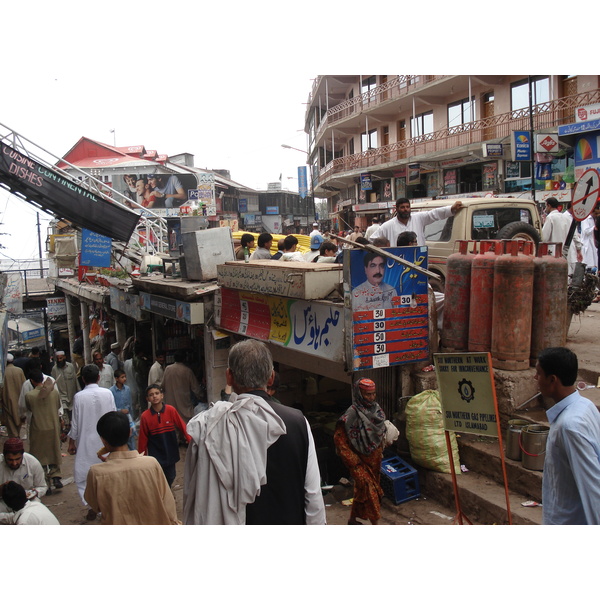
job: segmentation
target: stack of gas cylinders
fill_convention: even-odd
[[[491,352],[493,368],[515,371],[526,369],[534,365],[540,350],[552,346],[564,346],[566,342],[568,307],[567,300],[568,266],[562,255],[562,244],[539,243],[536,253],[534,242],[522,240],[464,240],[458,242],[458,251],[448,257],[441,344],[443,352]]]

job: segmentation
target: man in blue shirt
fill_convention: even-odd
[[[600,524],[600,413],[593,403],[580,395],[575,386],[578,369],[577,356],[566,347],[545,348],[539,355],[536,367],[536,378],[540,391],[544,397],[554,400],[555,405],[546,411],[550,427],[547,443],[542,486],[543,523],[576,525],[585,524]]]
[[[117,369],[114,374],[115,380],[115,384],[110,389],[114,398],[117,411],[126,415],[129,419],[131,432],[128,442],[128,446],[130,450],[135,450],[135,426],[132,419],[132,399],[130,387],[126,385],[127,377],[125,372],[121,369]]]

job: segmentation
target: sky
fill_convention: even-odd
[[[271,1],[208,3],[105,0],[100,4],[66,0],[55,3],[33,0],[25,4],[5,1],[0,9],[4,55],[0,79],[0,124],[15,131],[60,158],[83,136],[116,146],[140,145],[163,154],[193,153],[196,167],[229,170],[232,179],[257,190],[281,179],[283,189],[298,190],[297,167],[305,164],[305,153],[281,148],[282,143],[304,150],[307,144],[304,130],[306,103],[315,77],[333,73],[453,73],[478,71],[488,73],[519,70],[491,60],[498,41],[490,24],[486,22],[486,37],[450,34],[466,25],[461,11],[432,11],[421,27],[412,25],[410,10],[401,3],[380,0],[371,9],[375,23],[369,25],[364,4],[347,3],[341,11],[339,3],[311,0],[293,6]],[[38,258],[36,208],[0,189],[0,228],[1,258]],[[496,16],[493,25],[511,27],[510,2]],[[519,40],[519,67],[527,56],[527,41]],[[41,212],[43,243],[50,216]],[[386,33],[385,13],[398,25]],[[470,0],[460,3],[467,10],[478,5]],[[518,13],[526,21],[527,7]],[[476,16],[469,26],[476,33]]]

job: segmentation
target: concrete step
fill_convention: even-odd
[[[470,472],[476,472],[504,487],[504,481],[498,440],[494,438],[464,434],[457,438],[461,463],[465,465]],[[521,461],[512,460],[505,457],[506,474],[509,490],[514,493],[526,497],[526,499],[541,502],[542,496],[542,472],[526,469]]]
[[[472,524],[503,525],[509,524],[505,489],[494,480],[472,471],[456,475],[461,512]],[[437,501],[456,513],[454,492],[451,475],[427,470],[419,469],[420,483],[424,492]],[[540,525],[542,521],[542,506],[525,507],[521,504],[532,499],[526,496],[509,491],[509,501],[512,524],[517,525]]]
[[[468,434],[461,434],[457,438],[461,463],[469,470],[456,476],[462,513],[474,524],[509,524],[504,483],[498,439]],[[524,507],[521,503],[533,501],[541,504],[542,472],[525,469],[522,462],[505,458],[506,475],[508,482],[509,502],[513,524],[525,524],[536,525],[541,524],[542,516],[541,506],[533,507]],[[424,495],[439,503],[456,514],[455,498],[451,475],[428,470],[414,464],[407,453],[402,453],[402,457],[418,470],[421,488]]]

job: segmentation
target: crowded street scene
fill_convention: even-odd
[[[163,6],[158,14],[161,37],[144,36],[144,53],[131,48],[133,23],[148,21],[137,6],[107,4],[85,26],[69,27],[45,5],[33,11],[27,45],[11,30],[7,38],[36,76],[10,65],[1,77],[7,87],[0,101],[0,526],[3,541],[30,561],[32,583],[54,583],[55,569],[44,553],[63,533],[77,552],[65,556],[68,582],[80,571],[93,576],[125,543],[151,551],[160,542],[160,574],[141,583],[127,567],[109,584],[133,586],[134,593],[172,594],[172,575],[199,571],[208,585],[235,596],[256,588],[278,597],[308,567],[291,595],[312,595],[340,572],[339,586],[355,585],[347,575],[351,548],[377,547],[375,573],[360,572],[355,591],[368,594],[393,564],[398,593],[423,593],[435,570],[448,589],[462,582],[500,596],[500,586],[489,586],[492,569],[533,591],[537,584],[552,592],[544,546],[589,547],[600,513],[600,77],[569,58],[564,65],[523,64],[523,72],[584,72],[578,75],[497,75],[487,63],[449,60],[459,47],[442,52],[436,28],[396,47],[379,32],[392,57],[437,45],[436,61],[409,60],[411,70],[449,75],[395,75],[396,59],[336,66],[326,60],[331,41],[311,39],[313,27],[333,24],[329,6],[302,5],[295,26],[267,26],[260,21],[274,11],[264,3],[237,7],[224,19],[223,7]],[[563,568],[592,574],[592,557],[566,556]],[[339,15],[335,29],[338,36],[356,33],[356,18]],[[135,83],[152,59],[151,93],[142,96]],[[572,586],[577,596],[592,589],[585,575]],[[83,16],[83,9],[68,0],[62,16]],[[323,60],[304,60],[313,43],[322,47]],[[11,23],[19,14],[11,5],[3,10]],[[511,561],[506,553],[519,547],[521,558]],[[486,55],[498,42],[480,42]],[[465,28],[451,17],[443,27]],[[517,566],[527,552],[530,570]],[[29,577],[24,563],[13,575]]]

